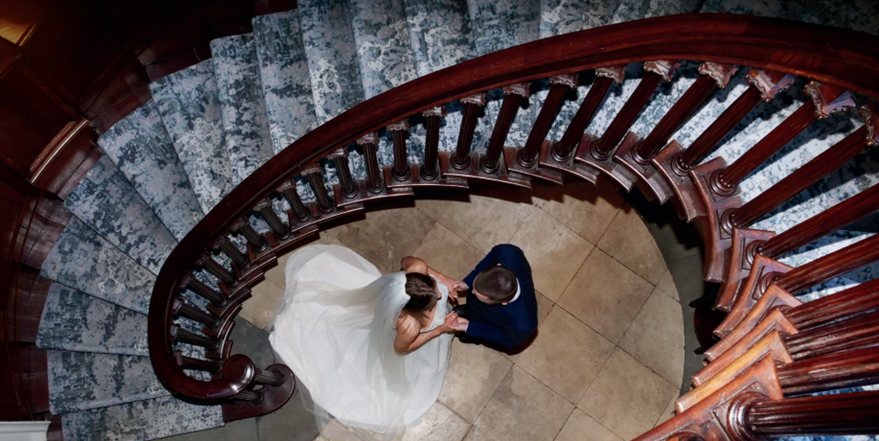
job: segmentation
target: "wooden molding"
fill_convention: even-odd
[[[774,282],[777,277],[794,269],[794,268],[774,260],[758,254],[753,262],[748,278],[735,297],[735,302],[730,312],[719,326],[715,329],[714,334],[721,338],[727,336],[744,318],[766,291]]]

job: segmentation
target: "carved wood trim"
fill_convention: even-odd
[[[734,303],[742,281],[747,279],[750,273],[751,266],[755,257],[757,246],[776,235],[771,231],[737,228],[733,231],[731,251],[726,263],[727,267],[725,281],[721,287],[714,305],[715,309],[729,312]]]
[[[736,300],[730,312],[715,330],[714,334],[721,338],[730,333],[735,326],[739,324],[777,277],[794,269],[794,268],[761,255],[757,255],[753,264],[748,278],[736,296]]]

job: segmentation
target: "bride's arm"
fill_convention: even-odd
[[[397,323],[397,329],[398,333],[394,343],[394,348],[397,353],[404,354],[416,350],[434,338],[446,332],[452,332],[451,326],[455,322],[456,314],[447,315],[445,323],[432,331],[422,334],[418,325],[418,321],[410,316],[401,316]]]

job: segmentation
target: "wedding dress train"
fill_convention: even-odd
[[[399,272],[382,276],[376,267],[350,249],[334,245],[316,245],[303,248],[291,255],[286,265],[286,287],[284,296],[279,302],[269,338],[274,349],[310,393],[315,404],[345,425],[367,429],[382,433],[400,431],[417,423],[433,404],[439,395],[448,366],[452,334],[443,334],[409,354],[397,354],[393,345],[397,333],[394,327],[403,307],[410,297],[405,292],[405,272]],[[448,303],[448,288],[437,281],[443,295],[438,305],[432,329],[443,322]]]

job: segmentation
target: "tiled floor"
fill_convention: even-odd
[[[507,441],[554,440],[614,441],[631,439],[669,417],[684,374],[684,324],[677,290],[659,248],[641,218],[610,185],[602,182],[597,186],[575,183],[560,187],[539,186],[530,192],[497,188],[473,190],[468,194],[416,199],[414,205],[370,212],[363,219],[322,232],[319,242],[341,244],[356,251],[386,272],[397,271],[400,259],[408,254],[422,257],[433,267],[455,278],[463,278],[494,244],[514,243],[523,249],[532,266],[539,297],[540,332],[531,347],[513,357],[478,346],[453,343],[450,367],[440,398],[419,426],[393,438],[397,440]],[[244,304],[241,316],[262,329],[269,325],[276,300],[283,294],[285,257],[266,276],[267,280],[254,289],[254,297]],[[370,439],[372,434],[350,432],[333,423],[316,439],[326,441]],[[260,439],[271,439],[266,429],[260,428]]]

